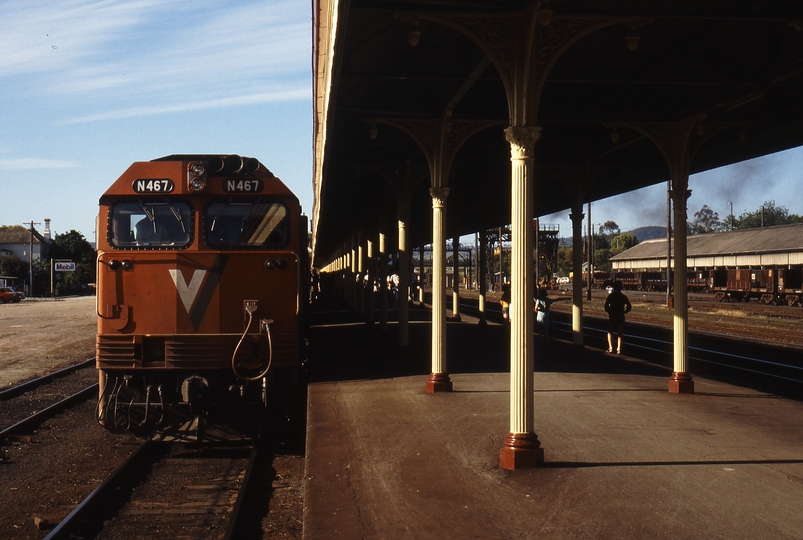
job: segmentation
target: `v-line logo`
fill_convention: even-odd
[[[179,269],[169,269],[170,275],[178,293],[180,299],[196,331],[197,331],[205,315],[218,284],[229,257],[228,255],[218,255],[210,269],[195,269],[188,282]]]
[[[169,269],[170,274],[178,293],[187,313],[189,314],[198,292],[208,270],[202,269],[196,269],[193,274],[189,282],[185,282],[182,273],[177,269]]]

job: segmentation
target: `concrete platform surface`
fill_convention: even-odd
[[[695,377],[695,395],[668,394],[666,375],[616,369],[609,373],[554,369],[535,373],[535,429],[545,453],[545,467],[509,472],[498,468],[500,447],[509,430],[509,375],[503,372],[453,374],[454,393],[425,394],[426,375],[315,383],[309,386],[304,527],[304,539],[475,539],[544,538],[802,539],[803,531],[803,403]]]

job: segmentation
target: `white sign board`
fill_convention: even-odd
[[[54,270],[58,272],[70,272],[75,271],[76,264],[73,262],[58,261],[54,263]]]

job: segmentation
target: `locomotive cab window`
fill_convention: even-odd
[[[183,249],[191,243],[192,223],[192,209],[188,203],[166,199],[148,200],[137,199],[136,201],[127,201],[113,204],[110,209],[110,219],[109,242],[116,247],[126,249]]]
[[[248,200],[231,198],[226,200],[214,201],[207,206],[205,214],[205,226],[207,243],[210,247],[220,249],[276,249],[284,247],[289,243],[291,226],[288,209],[283,203],[264,199]]]

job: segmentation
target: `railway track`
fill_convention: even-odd
[[[78,538],[121,539],[152,538],[156,537],[179,538],[230,539],[238,537],[239,518],[247,496],[250,477],[262,452],[256,446],[204,446],[200,447],[145,441],[82,502],[49,533],[47,540]]]
[[[86,361],[5,389],[0,394],[0,416],[3,420],[0,426],[0,439],[27,431],[38,425],[46,419],[50,418],[79,403],[97,397],[96,373],[94,369],[94,358]]]
[[[726,381],[797,399],[803,399],[803,347],[767,340],[742,338],[703,332],[689,332],[689,347],[688,370],[693,374]],[[673,330],[664,326],[628,321],[625,328],[623,353],[627,356],[672,369],[673,363]],[[586,315],[583,318],[584,345],[601,350],[607,349],[607,319]],[[572,338],[571,313],[552,310],[551,338],[571,342]],[[486,317],[493,322],[502,322],[501,311],[495,304],[486,305]],[[478,314],[477,304],[467,299],[460,302],[461,312],[474,315]],[[802,312],[799,308],[761,306],[760,309],[788,309],[793,312]]]

